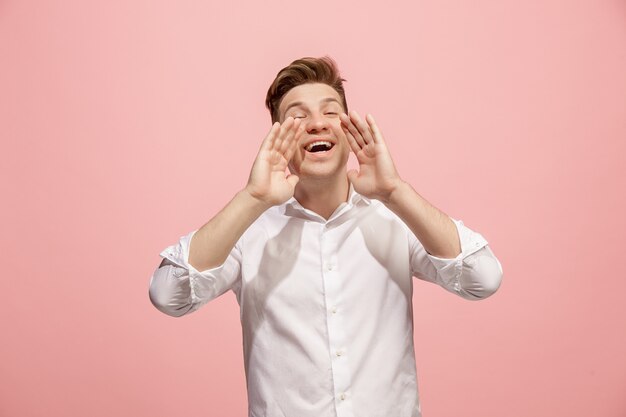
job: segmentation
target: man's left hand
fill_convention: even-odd
[[[382,134],[378,128],[371,113],[367,115],[364,122],[355,111],[351,111],[348,117],[344,112],[340,115],[341,127],[352,150],[355,154],[359,164],[359,171],[353,170],[348,171],[348,177],[357,192],[369,198],[374,198],[384,202],[388,202],[392,194],[403,183],[396,170]]]

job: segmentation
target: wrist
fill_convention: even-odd
[[[398,178],[396,185],[391,189],[387,195],[382,201],[388,208],[397,207],[402,202],[409,193],[413,191],[411,185]]]
[[[393,184],[386,192],[384,197],[381,198],[381,200],[384,204],[389,205],[397,204],[401,199],[403,194],[404,194],[411,189],[410,185],[402,180],[403,179],[398,178]]]
[[[237,196],[244,204],[252,209],[261,213],[272,207],[272,204],[264,200],[259,196],[256,195],[247,188],[249,187],[245,187],[245,188],[238,192]]]

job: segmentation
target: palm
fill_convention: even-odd
[[[354,111],[352,118],[342,117],[342,126],[347,139],[359,162],[359,172],[352,171],[348,174],[356,192],[370,198],[386,199],[400,180],[385,142],[372,117],[366,118],[368,124],[364,123]]]
[[[250,187],[257,195],[261,195],[271,203],[278,204],[290,198],[293,194],[293,186],[288,182],[285,173],[288,162],[285,156],[274,150],[265,151],[261,150],[252,168],[250,178]]]
[[[292,175],[286,176],[285,172],[290,159],[295,151],[297,140],[302,132],[299,128],[299,120],[295,121],[289,117],[282,125],[275,123],[264,141],[252,167],[248,183],[246,187],[252,196],[271,205],[280,204],[292,197],[299,177]]]

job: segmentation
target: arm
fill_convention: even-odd
[[[461,253],[453,258],[441,258],[428,254],[422,245],[411,231],[407,230],[409,242],[410,264],[412,275],[420,279],[434,283],[463,298],[470,300],[480,300],[488,297],[497,291],[501,283],[503,273],[501,265],[489,246],[487,240],[480,234],[471,230],[459,220],[452,219],[460,237]]]
[[[454,224],[448,216],[429,203],[423,198],[406,182],[402,181],[396,170],[382,135],[370,114],[366,118],[366,124],[354,110],[349,116],[341,114],[342,127],[346,137],[359,162],[359,173],[352,169],[348,175],[356,191],[367,197],[378,199],[402,219],[424,246],[428,253],[436,256],[455,258],[461,251],[458,233]]]
[[[447,215],[426,201],[407,183],[402,180],[396,170],[382,135],[371,115],[367,115],[365,122],[354,111],[349,115],[341,114],[342,129],[359,163],[359,171],[351,170],[348,175],[356,191],[368,197],[380,200],[406,224],[426,252],[425,257],[441,285],[469,299],[484,298],[496,291],[500,283],[502,272],[500,265],[490,249],[481,252],[480,263],[470,256],[488,243],[466,238],[473,232],[462,229],[462,222],[456,223]],[[424,270],[429,268],[424,265]]]
[[[222,264],[237,241],[249,226],[265,211],[271,206],[283,203],[293,196],[295,187],[299,179],[294,175],[285,176],[285,171],[288,163],[295,151],[296,143],[302,132],[299,119],[288,118],[282,125],[276,122],[263,142],[252,168],[248,183],[221,211],[194,234],[190,246],[189,261],[196,269],[201,270],[212,268]]]
[[[151,301],[156,308],[169,315],[178,317],[196,310],[203,304],[220,295],[235,285],[240,271],[241,251],[237,243],[247,228],[266,210],[270,207],[288,200],[293,194],[298,177],[293,175],[285,176],[287,165],[295,150],[297,140],[301,134],[300,121],[289,117],[282,125],[275,123],[264,140],[253,165],[247,185],[215,216],[199,229],[181,238],[179,244],[168,247],[160,254],[164,259],[151,278],[149,294]]]
[[[429,254],[442,258],[454,258],[461,253],[461,246],[456,226],[449,216],[439,210],[423,198],[407,183],[401,181],[396,188],[384,202],[390,210],[397,214],[416,236]]]

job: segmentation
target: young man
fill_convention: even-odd
[[[503,270],[484,238],[432,206],[398,175],[379,129],[371,114],[362,119],[356,112],[348,112],[342,81],[333,60],[306,58],[297,60],[279,72],[269,90],[266,102],[274,123],[260,147],[246,186],[211,220],[162,252],[163,261],[151,279],[150,298],[158,310],[175,317],[190,313],[229,290],[233,290],[240,306],[250,417],[379,417],[420,417],[413,338],[412,277],[432,282],[468,300],[482,299],[494,293],[500,285]],[[349,153],[354,152],[360,165],[358,171],[346,172]]]

